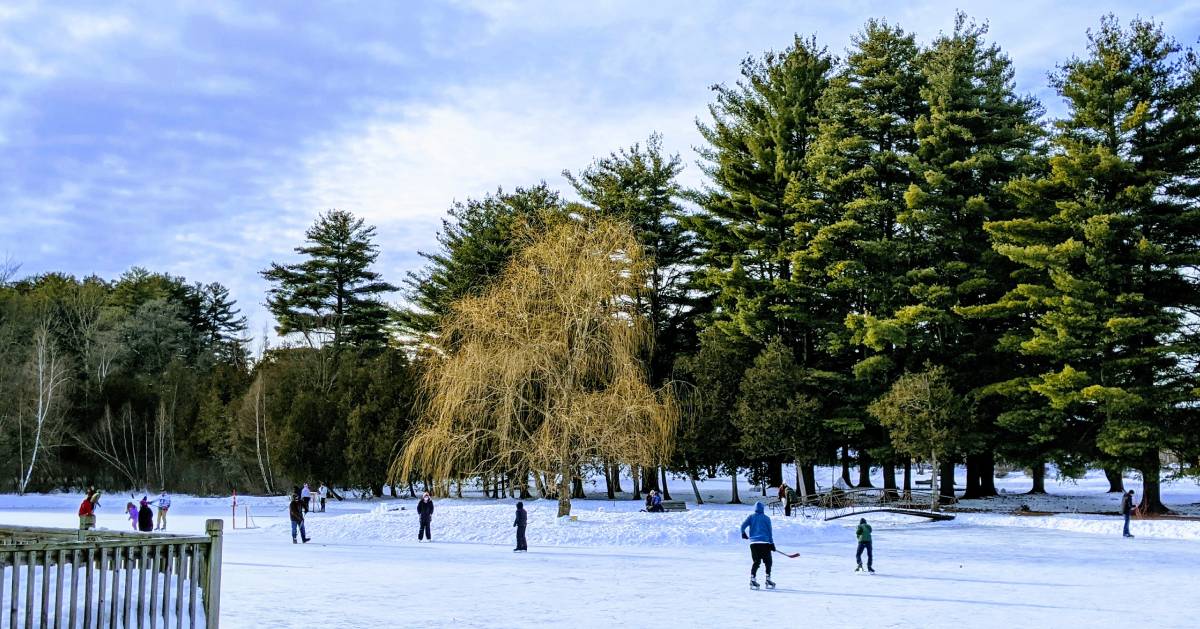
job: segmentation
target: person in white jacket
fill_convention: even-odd
[[[155,530],[165,530],[167,527],[167,517],[168,511],[171,505],[171,499],[164,489],[157,500],[157,522]]]
[[[318,491],[319,503],[319,511],[323,513],[326,511],[326,502],[328,495],[328,487],[322,482],[319,487]]]
[[[300,492],[300,497],[302,504],[304,513],[309,513],[310,508],[311,492],[309,485],[305,482]]]

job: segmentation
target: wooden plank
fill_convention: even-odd
[[[35,574],[35,566],[37,562],[37,556],[35,552],[30,552],[28,558],[27,567],[25,613],[25,621],[24,625],[26,629],[32,629],[34,616],[34,600],[36,595]]]
[[[142,546],[140,554],[140,559],[138,573],[138,582],[137,603],[136,607],[137,613],[137,625],[140,626],[145,615],[146,607],[145,592],[146,594],[146,580],[147,572],[151,569],[148,565],[148,547]]]
[[[163,579],[163,599],[162,612],[164,624],[164,629],[170,625],[171,578],[173,563],[178,563],[172,561],[176,550],[176,546],[167,546]]]
[[[13,564],[11,590],[10,605],[10,616],[9,627],[14,629],[18,626],[18,606],[20,587],[20,568],[25,554],[21,552],[16,552],[13,556]]]
[[[183,627],[183,609],[184,593],[185,573],[187,565],[187,546],[178,546],[179,554],[177,564],[177,577],[175,594],[176,596],[176,627]]]
[[[215,629],[219,628],[221,581],[222,551],[223,542],[222,538],[223,520],[217,519],[206,520],[206,530],[211,540],[207,548],[205,567],[204,598],[205,620],[207,629]]]
[[[199,583],[200,573],[201,546],[194,544],[191,546],[192,558],[190,574],[189,593],[189,609],[190,625],[191,629],[195,629],[196,625],[197,597],[197,591]]]
[[[106,575],[109,551],[104,548],[99,548],[100,558],[98,579],[99,581],[98,588],[97,621],[96,628],[102,628],[105,624],[107,609],[105,595],[105,589],[107,580]],[[85,629],[92,629],[89,626]]]
[[[112,576],[112,585],[110,596],[108,614],[108,627],[116,627],[118,624],[121,598],[120,591],[121,559],[124,552],[124,547],[116,547],[113,551],[113,555],[111,564]]]
[[[122,627],[129,627],[129,623],[131,607],[131,593],[134,580],[133,569],[135,561],[134,548],[127,548],[125,554],[124,568],[125,574],[124,592],[122,610]]]
[[[42,557],[42,579],[40,603],[40,615],[38,625],[40,629],[48,629],[50,588],[51,562],[51,551],[44,551]]]
[[[85,577],[84,612],[84,623],[85,629],[91,629],[91,609],[93,601],[92,595],[93,575],[93,565],[94,555],[93,551],[90,550],[81,552],[86,559]],[[77,620],[76,605],[72,604],[71,608],[70,623],[70,628],[75,629]],[[78,600],[74,593],[75,584],[73,582],[73,589],[72,600],[73,602]],[[76,568],[78,568],[78,562],[76,562]]]
[[[66,563],[66,550],[60,550],[57,559],[55,587],[53,622],[54,629],[61,629],[62,625],[62,605],[64,564]]]
[[[149,615],[150,629],[157,629],[157,620],[159,596],[160,553],[160,546],[154,546],[152,551],[151,580],[151,590],[149,606]]]
[[[11,558],[12,552],[4,551],[0,553],[0,611],[4,610],[4,595],[5,591],[4,587],[5,567],[8,562]],[[0,616],[0,624],[2,624],[2,616]]]

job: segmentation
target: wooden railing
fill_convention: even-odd
[[[928,491],[909,491],[875,488],[852,488],[845,490],[824,491],[804,497],[795,496],[791,503],[792,510],[808,516],[819,516],[827,519],[866,507],[892,507],[919,510],[929,510],[934,495]]]
[[[0,627],[11,629],[39,627],[68,628],[218,627],[223,520],[207,520],[206,535],[196,536],[10,526],[0,526]]]

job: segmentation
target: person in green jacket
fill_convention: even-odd
[[[856,572],[862,571],[862,554],[864,549],[866,550],[868,559],[867,568],[868,572],[874,573],[873,564],[873,560],[872,537],[871,538],[872,527],[866,522],[865,518],[860,518],[860,522],[856,529],[856,535],[858,543],[856,556],[857,564]]]

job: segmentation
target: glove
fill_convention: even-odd
[[[741,538],[744,539],[749,539],[748,534],[744,531],[742,531],[741,534]]]
[[[772,543],[771,542],[770,549],[773,553],[776,549],[774,544]]]

